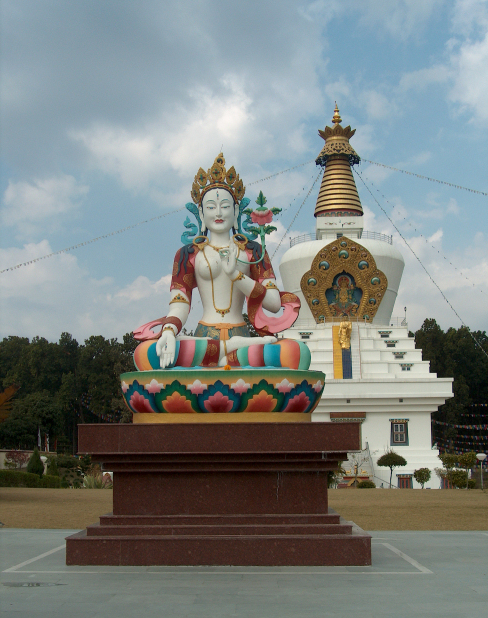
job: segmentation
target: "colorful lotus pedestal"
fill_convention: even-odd
[[[371,537],[328,509],[327,477],[347,456],[347,451],[360,449],[360,423],[247,422],[221,423],[156,423],[79,425],[79,453],[86,453],[114,475],[113,512],[100,518],[100,523],[67,538],[67,565],[251,565],[260,566],[313,565],[371,565]],[[178,414],[178,417],[239,417],[239,414]],[[268,412],[269,417],[288,415]],[[150,413],[156,418],[170,415]]]
[[[325,376],[322,372],[293,370],[284,368],[239,369],[230,370],[218,369],[181,369],[128,372],[121,376],[122,390],[127,404],[134,414],[134,422],[173,422],[177,415],[191,415],[191,422],[209,421],[208,415],[217,415],[220,422],[233,421],[257,420],[256,414],[268,421],[284,421],[291,414],[294,420],[305,420],[315,408],[322,394]],[[296,415],[304,415],[303,419],[296,418]]]

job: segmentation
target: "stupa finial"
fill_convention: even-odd
[[[335,106],[334,113],[332,120],[332,123],[336,125],[341,123],[342,122],[342,118],[340,117],[339,110],[337,104],[337,102],[335,102]]]

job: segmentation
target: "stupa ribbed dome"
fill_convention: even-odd
[[[324,131],[319,130],[319,135],[325,140],[325,144],[316,161],[318,165],[325,167],[324,173],[315,208],[315,217],[328,216],[354,215],[361,216],[363,211],[352,172],[351,166],[360,161],[359,157],[348,141],[356,132],[349,126],[343,128],[340,124],[342,120],[339,114],[339,110],[336,104],[332,121],[334,128],[326,126]]]

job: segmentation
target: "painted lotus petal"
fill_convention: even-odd
[[[196,379],[193,383],[188,385],[187,389],[191,391],[191,393],[195,395],[199,395],[203,393],[208,388],[208,384],[203,384],[200,380]]]
[[[236,383],[231,383],[231,388],[237,393],[241,394],[246,392],[251,388],[250,384],[245,382],[242,378],[239,378]]]
[[[303,402],[304,398],[299,398],[292,404],[291,402],[298,396],[303,393],[308,401],[308,403],[303,410],[295,410],[297,411],[306,413],[310,411],[318,397],[318,395],[309,383],[304,379],[301,384],[298,385],[288,393],[285,397],[283,408],[284,411],[290,411],[289,406],[299,405],[299,402]]]
[[[163,403],[164,410],[168,413],[176,413],[180,414],[189,413],[194,413],[191,403],[185,396],[176,391],[175,391],[168,397],[167,397]]]
[[[150,393],[154,394],[160,392],[161,389],[165,387],[163,383],[159,383],[156,379],[152,379],[150,383],[146,386],[145,390]]]
[[[203,393],[198,395],[198,404],[201,410],[205,410],[209,411],[206,402],[211,399],[210,407],[216,405],[219,410],[222,404],[223,406],[223,401],[220,396],[215,398],[218,392],[222,396],[227,398],[227,400],[231,405],[227,412],[235,412],[238,410],[241,398],[240,393],[233,391],[229,385],[224,385],[221,380],[217,380],[214,384],[209,386],[207,390]],[[225,406],[228,407],[227,402]]]
[[[217,392],[210,396],[204,403],[205,409],[210,413],[229,413],[233,407],[233,403],[228,396],[221,393],[221,392]]]
[[[314,391],[318,393],[323,389],[324,384],[319,380],[311,387],[315,390]]]
[[[301,413],[306,411],[310,404],[310,400],[308,396],[303,391],[298,394],[293,397],[294,398],[289,399],[283,412],[296,413]]]
[[[137,392],[133,392],[128,403],[132,410],[138,413],[153,413],[154,411],[149,400],[144,397],[144,396]]]
[[[280,383],[276,385],[277,390],[282,393],[287,393],[291,391],[291,389],[295,387],[294,383],[288,381],[288,379],[284,378]]]
[[[170,412],[171,407],[171,413],[181,413],[198,412],[199,410],[197,396],[188,391],[185,384],[181,384],[178,380],[174,380],[171,384],[166,386],[163,390],[155,394],[154,396],[157,409],[162,412]]]
[[[254,385],[246,393],[242,395],[240,412],[272,412],[281,410],[281,408],[285,395],[279,392],[274,386],[263,379],[259,383]]]
[[[140,412],[144,413],[153,412],[157,412],[157,407],[154,400],[154,395],[146,391],[143,385],[139,384],[138,380],[134,380],[132,384],[128,388],[124,394],[124,397],[129,408],[134,412]],[[143,402],[147,401],[147,403]]]
[[[264,390],[253,396],[248,402],[245,412],[272,412],[276,409],[277,401],[272,395],[265,392]]]
[[[129,385],[124,381],[122,381],[121,385],[122,391],[124,394],[128,391],[129,387]]]

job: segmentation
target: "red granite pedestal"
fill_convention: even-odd
[[[348,457],[346,452],[360,449],[360,423],[213,423],[209,424],[177,424],[79,425],[79,453],[90,453],[93,460],[114,473],[113,514],[102,516],[99,523],[67,538],[67,565],[245,565],[266,566],[307,565],[371,565],[371,536],[328,510],[327,473]]]

